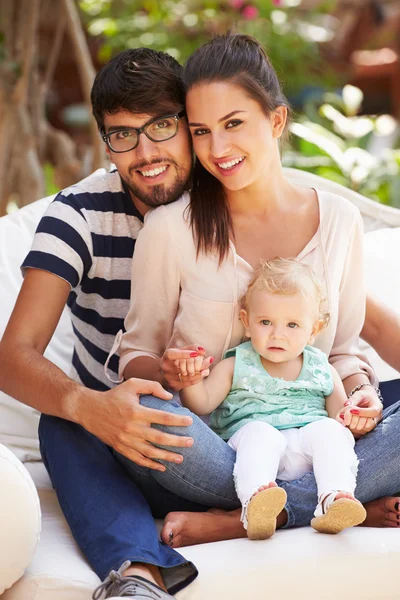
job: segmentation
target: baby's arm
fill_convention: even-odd
[[[326,409],[330,418],[338,418],[343,424],[343,420],[338,417],[338,414],[344,406],[347,401],[347,396],[341,379],[338,373],[335,368],[331,365],[331,373],[333,381],[333,391],[330,395],[326,397]]]
[[[206,380],[185,388],[180,391],[180,397],[183,405],[199,416],[210,414],[225,398],[228,394],[232,386],[235,358],[231,357],[223,360],[215,366]]]

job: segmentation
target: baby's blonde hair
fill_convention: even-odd
[[[322,322],[321,330],[328,325],[330,316],[326,309],[327,301],[323,289],[322,283],[318,279],[310,266],[291,258],[287,259],[277,257],[270,260],[261,260],[260,266],[255,272],[250,282],[246,292],[241,299],[241,308],[248,312],[248,309],[251,296],[254,290],[266,291],[273,294],[284,295],[300,294],[306,298],[314,297],[317,308],[317,319]]]

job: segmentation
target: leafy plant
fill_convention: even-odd
[[[335,79],[322,57],[310,30],[311,25],[316,27],[314,20],[318,18],[319,11],[309,12],[306,28],[304,21],[304,10],[300,14],[298,8],[299,0],[92,0],[80,0],[80,6],[86,20],[89,34],[98,37],[101,42],[99,57],[105,63],[112,55],[126,48],[144,46],[168,52],[182,62],[199,46],[217,33],[223,33],[230,29],[253,35],[264,45],[285,86],[285,92],[294,98],[305,85],[331,85]],[[326,10],[331,0],[320,10]]]
[[[323,95],[321,104],[313,102],[308,103],[302,116],[290,126],[291,137],[288,151],[284,153],[283,163],[287,166],[303,169],[337,182],[381,203],[400,208],[400,150],[391,148],[379,143],[383,136],[394,137],[397,130],[397,122],[390,115],[370,116],[357,116],[363,100],[363,95],[360,89],[347,85],[340,94],[327,93]]]

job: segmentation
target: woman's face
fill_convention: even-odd
[[[200,83],[189,90],[186,100],[186,109],[195,153],[205,168],[220,181],[228,190],[235,191],[243,189],[267,177],[280,162],[279,150],[277,141],[283,131],[286,119],[286,108],[280,107],[269,116],[266,116],[258,102],[249,97],[241,87],[230,82]]]

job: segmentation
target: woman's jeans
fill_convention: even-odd
[[[151,564],[159,566],[167,588],[173,594],[190,583],[198,575],[195,566],[170,547],[161,543],[152,517],[163,518],[169,511],[203,511],[215,507],[231,510],[240,507],[234,488],[232,475],[236,453],[224,442],[200,419],[193,415],[193,424],[188,427],[155,427],[176,434],[194,437],[193,448],[171,448],[184,456],[183,464],[164,463],[167,468],[164,473],[139,466],[113,451],[79,425],[53,417],[42,415],[39,427],[39,433],[42,455],[63,511],[76,541],[97,575],[103,580],[111,569],[116,569],[126,560]],[[400,401],[384,410],[384,420],[372,432],[358,440],[355,447],[359,460],[356,497],[364,502],[386,495],[394,495],[400,488],[400,471],[398,467],[400,450]],[[286,490],[288,497],[287,508],[288,518],[286,527],[301,526],[310,523],[317,501],[317,490],[314,476],[311,472],[292,482],[277,482]],[[181,414],[190,412],[173,400],[168,402],[149,396],[141,396],[141,404],[149,407]]]

